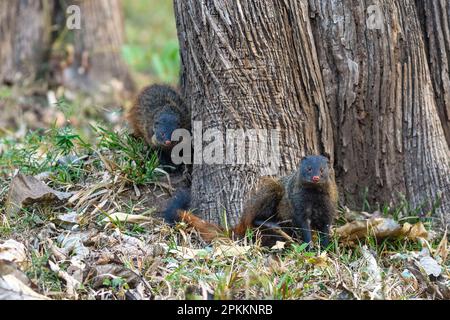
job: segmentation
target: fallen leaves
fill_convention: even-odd
[[[39,294],[29,287],[30,282],[24,273],[17,268],[13,262],[8,261],[4,260],[0,260],[0,300],[48,300],[50,299],[40,294]]]
[[[278,241],[276,241],[275,245],[274,245],[270,248],[273,250],[283,250],[285,248],[286,242]]]
[[[435,259],[428,255],[423,257],[418,261],[418,265],[423,269],[428,276],[433,275],[434,277],[438,277],[441,273],[442,272],[442,268]]]
[[[72,260],[77,260],[81,261],[86,259],[89,254],[89,250],[84,244],[84,242],[89,240],[95,233],[91,232],[89,233],[74,232],[70,233],[61,233],[57,240],[60,245],[59,250],[66,256],[72,255]]]
[[[375,217],[365,220],[358,220],[350,222],[336,229],[335,232],[343,242],[349,242],[365,238],[369,236],[373,236],[378,239],[393,238],[405,238],[414,241],[421,239],[428,239],[429,235],[422,222],[419,222],[413,225],[406,223],[401,225],[396,221],[390,218]]]
[[[175,254],[183,259],[200,259],[226,257],[237,257],[246,254],[251,248],[251,246],[241,246],[236,244],[228,245],[220,244],[215,246],[211,249],[195,249],[187,247],[179,246],[173,249],[169,250],[169,252]]]
[[[12,180],[6,202],[6,211],[9,216],[14,215],[18,213],[23,206],[35,203],[48,202],[57,200],[61,201],[69,199],[72,195],[71,193],[56,191],[49,187],[41,181],[31,176],[27,176],[19,173]]]
[[[58,277],[64,280],[66,284],[66,292],[69,298],[78,299],[78,294],[76,290],[81,289],[81,285],[80,281],[76,279],[67,272],[61,269],[58,264],[55,263],[50,260],[49,259],[49,263],[50,269],[58,275]]]
[[[19,265],[23,264],[27,261],[26,250],[25,246],[23,244],[12,239],[10,239],[3,242],[0,242],[0,260],[9,261],[9,262],[13,262]]]
[[[365,283],[365,288],[369,293],[370,299],[375,300],[383,299],[382,284],[381,268],[379,267],[377,262],[373,254],[368,250],[367,246],[363,246],[361,249],[362,254],[363,274],[367,275],[367,279]]]
[[[39,294],[29,287],[31,283],[28,278],[19,268],[19,266],[24,266],[28,263],[25,246],[23,244],[11,239],[9,239],[0,244],[0,300],[37,300],[49,299]]]
[[[308,259],[308,263],[312,264],[317,267],[321,268],[325,268],[328,267],[329,259],[327,253],[328,252],[323,252],[319,255],[315,256]]]
[[[449,253],[448,245],[447,230],[446,230],[444,235],[437,247],[436,249],[435,256],[438,259],[443,262],[447,261],[447,260]]]
[[[402,239],[417,241],[429,251],[413,252],[406,251],[413,246],[404,246],[397,260],[389,258],[395,253],[382,252],[366,247],[346,247],[340,257],[341,244],[334,250],[314,252],[299,248],[291,250],[290,241],[276,243],[270,250],[244,245],[249,242],[218,241],[207,247],[192,233],[172,229],[152,216],[152,202],[129,206],[130,197],[145,195],[145,187],[129,186],[110,173],[68,190],[75,191],[62,212],[58,209],[34,237],[24,244],[11,239],[0,243],[0,298],[35,299],[45,298],[37,292],[54,297],[76,299],[120,299],[124,298],[147,299],[183,298],[185,285],[193,283],[197,290],[202,282],[213,296],[233,297],[240,295],[263,297],[282,291],[282,297],[322,297],[338,297],[343,287],[352,299],[391,299],[411,297],[444,299],[449,296],[449,271],[446,262],[448,258],[448,240],[446,234],[437,247],[426,242],[430,235],[422,223],[400,223],[377,214],[346,212],[345,217],[352,221],[335,230],[340,242],[358,241],[367,237]],[[66,201],[68,197],[58,198],[58,193],[35,178],[23,176],[11,184],[10,198],[17,209],[30,203],[62,200]],[[41,272],[50,275],[49,280],[58,284],[54,287],[37,277],[30,280],[22,271],[22,266],[30,265],[35,252],[39,252],[37,273]],[[217,278],[235,291],[217,289]],[[23,198],[17,196],[18,191],[25,187]],[[33,189],[35,183],[41,190],[35,194]],[[195,295],[205,298],[207,294],[199,294],[196,290]]]
[[[124,222],[138,224],[152,221],[153,219],[149,217],[141,215],[128,214],[119,212],[117,212],[109,215],[107,215],[107,217],[103,219],[103,222],[112,222],[110,223]]]
[[[399,236],[402,237],[406,238],[413,241],[416,241],[420,239],[429,239],[429,234],[427,230],[425,228],[422,222],[418,222],[413,225],[406,223],[403,225]]]
[[[243,255],[247,253],[252,248],[249,246],[229,245],[219,245],[214,247],[213,254],[213,258],[222,257],[235,257]]]
[[[93,287],[97,289],[103,286],[106,279],[110,280],[111,279],[121,279],[125,282],[132,287],[136,287],[139,284],[140,278],[137,274],[130,270],[122,266],[115,264],[107,264],[101,265],[93,266],[90,271],[93,275]]]

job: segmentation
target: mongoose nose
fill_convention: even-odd
[[[312,179],[313,182],[316,183],[320,181],[320,177],[318,176],[313,176]]]
[[[168,140],[166,142],[165,140],[165,145],[168,146],[170,146],[171,142],[172,141]]]

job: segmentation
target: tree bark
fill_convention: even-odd
[[[71,30],[74,34],[74,54],[72,63],[68,69],[64,71],[64,84],[70,88],[84,91],[93,94],[101,94],[106,96],[120,92],[125,93],[125,97],[134,90],[134,85],[127,67],[121,56],[121,49],[124,42],[124,27],[121,4],[121,0],[78,0],[71,3],[80,6],[81,16],[81,30]]]
[[[411,0],[399,2],[390,0],[377,1],[384,21],[382,30],[367,28],[367,8],[364,3],[352,1],[311,1],[310,3],[314,22],[314,35],[324,76],[327,98],[333,119],[336,148],[336,170],[347,201],[361,201],[360,192],[368,187],[368,199],[379,204],[399,201],[398,193],[405,195],[413,207],[422,207],[421,214],[432,212],[434,202],[440,198],[442,206],[434,213],[443,223],[447,222],[450,211],[450,156],[442,126],[438,116],[436,98],[431,81],[425,47],[415,4]]]
[[[438,1],[416,0],[418,10],[418,14],[422,24],[428,59],[428,63],[437,103],[439,116],[442,124],[448,145],[450,146],[450,77],[449,73],[450,59],[450,5],[448,1],[442,0]]]
[[[438,104],[432,82],[423,36],[414,1],[379,0],[374,2],[381,10],[383,21],[381,30],[368,28],[367,11],[369,4],[356,0],[330,1],[310,0],[309,5],[304,1],[220,1],[174,0],[182,59],[183,91],[192,110],[193,121],[201,120],[204,128],[277,128],[281,129],[280,146],[281,155],[280,174],[293,170],[302,155],[313,153],[329,154],[335,166],[342,195],[346,202],[354,205],[361,204],[365,188],[370,202],[394,204],[399,202],[399,193],[404,194],[413,207],[421,207],[420,213],[433,212],[441,223],[448,223],[450,210],[450,154],[438,112]],[[201,164],[194,166],[192,187],[194,204],[203,218],[218,221],[224,210],[235,221],[241,210],[243,201],[259,176],[263,174],[262,166],[222,166]],[[433,211],[433,201],[440,198],[440,207]]]
[[[44,61],[49,49],[51,28],[51,17],[53,10],[53,0],[22,1],[10,0],[4,0],[0,2],[0,83],[16,83],[21,84],[25,82],[30,82],[35,80],[44,65]]]
[[[105,99],[118,101],[128,97],[134,91],[134,84],[127,68],[121,56],[124,30],[121,4],[120,0],[81,0],[68,2],[79,6],[81,11],[81,30],[68,30],[74,35],[70,38],[74,48],[69,54],[68,65],[62,68],[61,84],[76,91],[81,91]],[[47,0],[25,1],[6,0],[0,2],[0,81],[12,84],[34,81],[41,72],[43,76],[50,71],[54,71],[58,74],[59,70],[52,70],[47,62],[52,43],[57,37],[52,30],[52,23],[58,24],[60,33],[65,27],[66,8],[59,1]]]
[[[314,153],[328,154],[333,159],[333,148],[332,129],[322,80],[308,16],[308,10],[305,2],[263,1],[221,1],[175,0],[175,5],[183,68],[181,81],[187,102],[191,107],[193,121],[202,121],[203,129],[218,128],[225,136],[225,129],[279,129],[281,133],[279,148],[281,152],[279,175],[285,174],[295,169],[303,155]],[[244,198],[259,177],[265,174],[265,166],[260,163],[243,165],[209,165],[205,163],[194,165],[192,185],[194,206],[203,218],[218,222],[225,210],[230,223],[236,222],[241,212]]]

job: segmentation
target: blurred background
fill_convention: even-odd
[[[164,0],[134,0],[122,2],[124,12],[125,22],[125,45],[124,43],[122,54],[139,88],[149,83],[158,82],[164,82],[176,85],[178,81],[179,69],[180,62],[179,55],[179,49],[172,1]]]
[[[117,131],[127,127],[123,115],[131,105],[136,94],[142,87],[155,83],[166,83],[177,87],[180,67],[179,48],[172,0],[94,1],[40,0],[26,4],[18,1],[0,4],[0,155],[21,141],[29,132],[54,128],[69,128],[88,141],[94,137],[91,127],[95,122]],[[73,31],[66,28],[67,8],[73,3],[78,3],[81,10],[82,29]]]

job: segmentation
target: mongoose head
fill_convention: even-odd
[[[153,122],[153,126],[152,145],[166,149],[173,147],[173,143],[171,140],[172,134],[176,129],[180,128],[180,115],[175,112],[171,107],[165,107],[156,114]]]
[[[318,155],[310,155],[312,156],[307,156],[302,159],[300,165],[300,180],[302,185],[319,186],[324,184],[328,182],[330,173],[329,166],[329,161],[326,157]]]

